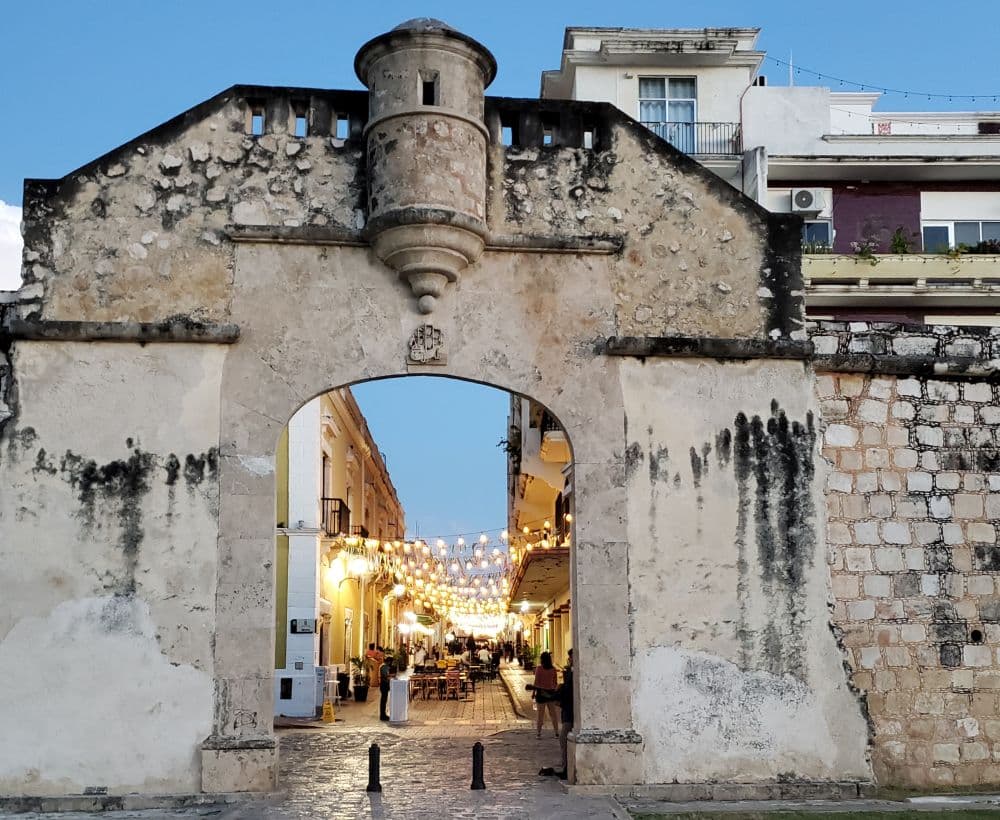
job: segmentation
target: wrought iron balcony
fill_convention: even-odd
[[[741,156],[742,152],[741,127],[739,123],[727,122],[696,122],[692,123],[672,122],[643,122],[642,124],[666,141],[685,153],[695,155]]]
[[[322,526],[325,535],[332,537],[349,533],[350,510],[342,499],[325,497],[321,498]]]

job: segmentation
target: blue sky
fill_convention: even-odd
[[[352,60],[362,42],[413,16],[437,16],[485,43],[497,57],[500,72],[489,94],[537,97],[541,70],[558,66],[564,27],[572,25],[660,27],[760,26],[760,47],[783,61],[793,52],[796,65],[872,85],[987,97],[977,102],[889,96],[879,106],[882,110],[1000,109],[1000,64],[993,58],[1000,21],[1000,3],[965,0],[948,3],[840,0],[836,3],[771,2],[628,0],[479,3],[459,1],[348,3],[312,0],[284,3],[273,0],[48,0],[34,3],[10,2],[0,12],[0,54],[5,63],[0,95],[0,289],[15,286],[18,268],[17,229],[24,177],[59,177],[235,83],[359,89]],[[403,380],[355,389],[402,496],[410,524],[428,536],[501,525],[505,517],[504,460],[494,444],[506,433],[507,396],[457,382]],[[772,84],[784,84],[788,70],[766,62],[764,70]],[[427,412],[442,433],[427,439]],[[802,73],[796,84],[821,84]]]
[[[484,529],[494,541],[506,524],[506,456],[496,444],[506,436],[509,393],[468,382],[438,377],[408,377],[360,383],[351,388],[365,415],[375,441],[386,456],[388,469],[404,507],[408,533],[432,540],[440,536],[452,542],[462,532],[471,543]]]
[[[626,0],[479,3],[453,0],[358,3],[306,0],[289,3],[254,0],[48,0],[34,3],[10,2],[0,13],[0,54],[6,65],[0,85],[0,200],[19,205],[23,177],[58,177],[236,82],[358,89],[352,59],[362,42],[412,16],[437,16],[484,42],[498,58],[499,74],[489,93],[513,96],[537,96],[541,69],[558,67],[563,29],[568,25],[647,26],[761,26],[760,46],[784,60],[794,49],[795,63],[830,74],[888,86],[974,94],[1000,94],[1000,63],[993,59],[1000,22],[1000,4],[971,0],[948,3],[839,0],[835,3],[769,2]],[[887,101],[886,109],[949,107],[947,103],[910,98]],[[771,64],[765,68],[771,82],[783,80],[788,71]]]

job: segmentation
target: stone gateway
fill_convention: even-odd
[[[798,217],[770,214],[610,105],[483,97],[497,67],[486,48],[437,20],[414,20],[363,45],[354,64],[367,93],[238,85],[58,180],[30,180],[25,187],[24,288],[0,298],[0,689],[0,795],[70,795],[91,787],[155,795],[274,790],[278,780],[273,728],[275,449],[281,430],[300,405],[333,387],[385,376],[429,373],[490,384],[537,400],[559,419],[573,444],[576,500],[572,563],[577,718],[570,754],[575,784],[609,789],[656,785],[674,796],[856,794],[867,784],[1000,783],[990,759],[998,731],[996,548],[998,413],[988,335],[949,372],[931,356],[893,355],[900,328],[820,327],[816,355],[804,321]]]

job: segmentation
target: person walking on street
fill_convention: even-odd
[[[558,702],[557,697],[558,683],[557,672],[552,661],[551,653],[547,651],[541,653],[539,666],[535,670],[533,690],[537,708],[536,735],[540,739],[546,713],[550,716],[555,737],[559,736]]]

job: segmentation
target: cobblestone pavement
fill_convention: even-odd
[[[344,820],[356,818],[478,818],[485,820],[551,820],[625,818],[629,815],[612,799],[567,794],[555,778],[538,776],[540,767],[559,765],[558,741],[549,735],[536,740],[530,721],[517,717],[503,682],[497,681],[479,685],[474,699],[460,701],[416,700],[411,703],[411,725],[396,727],[379,721],[377,697],[364,704],[346,703],[337,711],[337,724],[309,723],[309,728],[279,729],[282,794],[266,800],[254,800],[229,806],[89,814],[32,814],[10,815],[25,820],[97,820],[211,818],[218,820],[254,820],[259,817],[280,820]],[[368,748],[373,741],[380,745],[383,793],[372,795],[366,793]],[[470,790],[472,746],[477,739],[484,743],[486,791]]]

